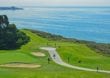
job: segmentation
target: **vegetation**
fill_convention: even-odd
[[[109,61],[110,63],[110,57],[103,56],[102,54],[96,53],[94,49],[98,49],[99,53],[100,52],[99,48],[95,48],[101,46],[97,46],[94,48],[95,45],[98,45],[97,43],[95,44],[92,42],[82,41],[74,39],[65,38],[61,36],[43,32],[39,31],[31,30],[18,30],[14,24],[9,24],[8,17],[5,15],[0,15],[0,56],[0,64],[13,63],[32,63],[37,64],[42,66],[39,68],[30,69],[26,68],[18,68],[0,67],[0,78],[110,78],[110,74],[94,72],[89,72],[72,69],[61,66],[56,64],[51,60],[51,61],[48,65],[48,57],[50,57],[48,53],[48,52],[45,51],[40,49],[40,47],[45,46],[51,46],[56,47],[62,59],[66,62],[79,66],[91,68],[96,69],[96,68],[98,65],[100,69],[109,70],[110,70],[110,66]],[[47,56],[43,57],[36,57],[31,54],[33,52],[42,52]],[[104,46],[109,48],[109,45],[105,46],[105,44],[99,44],[100,45]],[[94,45],[92,48],[91,46],[94,44]],[[89,45],[91,48],[91,49],[88,47]],[[20,48],[18,49],[15,48]],[[11,49],[9,50],[6,49]],[[103,51],[105,51],[104,49]],[[23,45],[24,44],[26,45]]]
[[[69,42],[74,41],[72,42],[77,42],[77,40],[76,39],[72,39],[66,38],[60,35],[57,35],[46,32],[35,30],[31,30],[33,29],[29,30],[31,29],[26,29],[24,30],[28,30],[32,32],[33,33],[38,34],[36,35],[40,36],[44,38],[47,38],[48,40],[61,41],[71,41]]]
[[[60,46],[60,48],[57,48],[57,50],[59,53],[62,59],[66,62],[73,65],[84,67],[89,68],[96,69],[96,67],[99,67],[99,69],[106,70],[110,70],[109,66],[110,67],[109,61],[110,63],[110,57],[104,56],[101,54],[97,53],[93,50],[90,49],[90,48],[83,44],[72,44],[71,46],[67,45],[68,46],[64,45],[66,46]]]
[[[51,34],[46,32],[38,31],[38,30],[30,30],[32,32],[44,38],[46,38],[50,40],[54,40],[54,41],[62,41],[62,42],[74,42],[74,43],[86,44],[89,48],[91,48],[92,50],[95,50],[95,52],[100,53],[107,56],[110,56],[110,44],[105,44],[105,43],[96,43],[96,42],[92,42],[93,41],[77,40],[77,39],[72,39],[72,38],[65,38],[65,37],[59,35]],[[29,30],[29,29],[28,29]]]
[[[15,24],[9,24],[9,21],[7,16],[5,15],[0,15],[0,49],[3,49],[1,50],[6,49],[15,49],[28,42],[29,40],[29,38],[30,37],[26,36],[26,34],[20,31],[16,28]]]
[[[53,40],[48,39],[50,40],[47,39],[49,38],[43,38],[41,43],[41,41],[40,41],[36,43],[35,44],[40,47],[43,46],[52,46],[57,48],[57,50],[59,53],[61,57],[65,62],[75,65],[83,67],[91,68],[96,69],[97,65],[100,69],[109,70],[110,70],[109,66],[110,67],[109,61],[110,63],[110,57],[105,56],[100,53],[98,53],[94,50],[93,50],[87,46],[87,45],[83,43],[84,44],[80,43],[76,43],[69,41],[65,41],[55,40],[57,41]],[[37,34],[38,37],[37,31],[35,34]],[[69,63],[68,60],[68,56],[69,58]],[[78,62],[81,61],[80,63]]]
[[[57,48],[59,51],[59,53],[64,61],[68,60],[67,59],[68,54],[72,56],[73,58],[76,57],[80,58],[81,55],[81,59],[82,57],[86,57],[87,58],[88,55],[88,58],[91,56],[93,57],[91,58],[97,61],[92,62],[90,59],[87,59],[89,63],[88,62],[88,66],[90,62],[99,64],[96,62],[100,60],[97,59],[97,56],[100,56],[98,57],[101,61],[103,58],[107,58],[105,60],[105,63],[103,60],[101,64],[105,65],[106,69],[108,68],[109,70],[109,66],[107,66],[107,64],[109,65],[109,57],[103,56],[105,57],[100,57],[101,55],[89,49],[86,45],[84,46],[81,44],[69,42],[56,41],[45,39],[47,38],[43,38],[26,30],[20,30],[30,37],[30,42],[25,45],[21,46],[21,48],[16,50],[0,50],[0,64],[8,63],[12,62],[16,62],[33,63],[40,64],[41,66],[41,68],[28,69],[24,68],[0,68],[0,78],[110,78],[110,74],[100,73],[95,72],[91,72],[81,71],[60,66],[51,61],[50,64],[48,64],[47,59],[49,57],[48,53],[44,51],[39,49],[39,47],[44,46],[46,46],[48,41],[50,46],[55,46],[55,42],[59,47],[60,45],[60,48],[57,47]],[[39,52],[39,51],[43,52],[47,55],[44,57],[35,57],[31,55],[31,52]],[[85,68],[87,65],[87,61],[86,64],[82,59],[83,64],[85,63]],[[77,64],[77,61],[74,62],[74,59],[70,58],[72,59],[71,62],[73,61],[74,63],[76,62]],[[76,50],[79,49],[80,48],[80,49],[80,51],[78,51]],[[64,59],[63,56],[66,56]],[[75,49],[75,50],[73,49],[74,47]],[[67,57],[66,55],[67,52]],[[77,60],[76,58],[75,60]],[[73,64],[72,62],[71,64]],[[70,46],[72,47],[69,47]],[[66,47],[68,48],[65,48]],[[92,67],[92,64],[91,65]]]
[[[110,44],[98,43],[87,43],[87,46],[99,53],[101,53],[107,56],[110,56]]]

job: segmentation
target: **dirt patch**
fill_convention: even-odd
[[[37,68],[41,67],[41,65],[33,64],[24,64],[20,63],[22,64],[18,63],[11,63],[9,64],[1,64],[0,67],[6,67],[19,68]]]
[[[44,53],[40,52],[32,52],[31,54],[35,56],[42,57],[46,56]]]

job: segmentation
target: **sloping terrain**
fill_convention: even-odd
[[[110,74],[100,73],[95,72],[91,72],[81,71],[64,67],[56,64],[51,60],[49,64],[48,63],[48,59],[49,55],[48,52],[45,51],[40,49],[40,47],[49,46],[57,47],[57,49],[60,55],[65,62],[68,62],[67,59],[69,57],[70,57],[70,61],[69,61],[70,64],[74,64],[80,66],[94,68],[99,64],[103,65],[103,69],[108,69],[109,71],[109,63],[110,58],[97,53],[93,51],[83,44],[77,44],[69,42],[56,41],[52,41],[45,38],[43,38],[26,30],[21,30],[24,32],[31,38],[30,42],[25,45],[23,45],[20,49],[14,50],[0,50],[0,64],[3,64],[13,62],[17,62],[32,63],[42,65],[40,66],[42,67],[33,69],[19,68],[9,68],[1,67],[0,70],[0,78],[39,78],[68,78],[66,77],[73,78],[110,78]],[[45,57],[41,57],[33,56],[31,53],[34,52],[43,52],[47,55]],[[80,60],[83,62],[79,64],[78,61]]]

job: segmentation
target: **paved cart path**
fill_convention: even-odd
[[[56,48],[48,47],[41,47],[41,49],[46,50],[48,51],[53,61],[58,64],[63,66],[75,69],[80,70],[86,71],[90,71],[97,72],[97,70],[88,68],[81,67],[72,65],[69,64],[64,62],[61,58],[56,50]],[[98,72],[106,73],[110,73],[110,71],[102,70],[98,70]]]

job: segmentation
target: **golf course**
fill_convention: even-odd
[[[46,38],[44,38],[28,30],[23,30],[23,29],[19,31],[21,31],[25,33],[26,35],[30,37],[30,41],[19,48],[14,50],[0,50],[0,78],[110,78],[110,73],[106,73],[95,71],[97,72],[92,71],[88,71],[80,70],[63,66],[54,62],[51,57],[47,50],[44,50],[40,48],[43,47],[54,47],[61,58],[65,63],[76,66],[86,68],[97,70],[97,66],[99,70],[103,70],[110,71],[110,57],[108,56],[106,56],[100,53],[94,52],[96,51],[89,48],[89,47],[84,44],[80,43],[76,43],[67,41],[60,41],[50,40]]]

